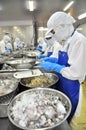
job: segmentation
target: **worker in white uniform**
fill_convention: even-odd
[[[0,54],[4,54],[5,52],[12,51],[12,48],[11,39],[8,35],[4,35],[3,39],[2,40],[1,42],[0,40]]]
[[[58,57],[58,51],[62,49],[62,45],[58,42],[57,42],[53,36],[54,35],[49,34],[51,33],[46,33],[45,36],[46,41],[47,45],[46,51],[45,51],[44,55],[48,57]],[[43,58],[46,59],[48,58]]]
[[[52,37],[52,35],[48,33],[45,34],[45,35],[46,49],[42,55],[38,56],[39,59],[43,58],[42,59],[42,60],[46,59],[48,57],[57,57],[58,55],[58,51],[61,50],[62,46],[61,44],[56,41],[54,37]]]
[[[4,36],[5,42],[5,49],[8,53],[9,52],[13,50],[11,42],[11,38],[7,35]]]
[[[23,44],[22,46],[20,38],[16,37],[14,43],[14,50],[22,49],[23,48]]]
[[[39,37],[37,41],[38,45],[36,49],[42,52],[43,54],[45,52],[47,45],[45,41],[42,37]]]
[[[80,112],[81,104],[81,96],[82,96],[81,92],[81,88],[80,83],[85,79],[86,69],[86,37],[81,34],[74,29],[73,24],[75,21],[75,19],[71,16],[70,15],[63,12],[56,12],[50,17],[47,23],[47,26],[50,32],[54,34],[53,37],[59,42],[65,41],[64,42],[64,46],[60,52],[59,50],[58,58],[49,58],[44,62],[42,62],[38,65],[44,68],[46,70],[51,70],[55,71],[55,72],[59,77],[59,86],[56,86],[56,89],[66,94],[69,98],[71,102],[72,106],[71,112],[67,120],[68,120],[69,124],[71,120],[74,115],[74,114],[77,109],[79,113]],[[78,108],[77,106],[78,104]]]

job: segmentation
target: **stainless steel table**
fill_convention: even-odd
[[[11,124],[8,118],[3,118],[1,119],[0,120],[0,130],[21,130],[17,128],[12,125],[12,122]],[[68,121],[64,121],[63,123],[54,129],[52,130],[71,130],[67,122]]]

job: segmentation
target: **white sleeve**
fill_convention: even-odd
[[[46,43],[44,43],[42,48],[42,52],[43,50],[45,52],[47,47]]]
[[[47,47],[44,53],[45,57],[46,55],[47,57],[48,53],[49,48]]]
[[[86,70],[86,44],[84,40],[86,39],[82,40],[82,42],[78,40],[78,42],[74,44],[71,48],[71,51],[68,56],[69,56],[69,58],[68,62],[70,65],[70,67],[66,67],[62,69],[61,74],[65,77],[72,80],[83,80],[84,76],[85,78]]]

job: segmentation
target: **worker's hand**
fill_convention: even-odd
[[[37,59],[40,59],[46,57],[46,56],[42,54],[42,55],[37,56]]]
[[[17,49],[22,49],[24,47],[19,45],[18,44]]]
[[[8,47],[5,47],[5,50],[8,52],[12,51],[12,49]]]
[[[60,73],[61,71],[65,66],[54,63],[46,62],[42,62],[37,66],[40,66],[44,68],[45,70],[50,71],[48,70],[54,71]]]
[[[41,51],[42,51],[42,46],[38,46],[36,49],[36,50]]]
[[[46,57],[41,59],[44,61],[46,61],[54,63],[58,63],[58,58],[52,57]]]

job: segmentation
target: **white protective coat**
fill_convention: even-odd
[[[69,58],[68,62],[70,65],[70,67],[67,67],[63,68],[61,72],[63,76],[69,79],[74,80],[79,80],[81,82],[84,80],[86,72],[86,37],[85,37],[81,34],[76,31],[73,36],[69,38],[63,49],[63,51],[69,51],[68,52],[68,56]],[[68,50],[67,49],[68,45],[69,46]]]

